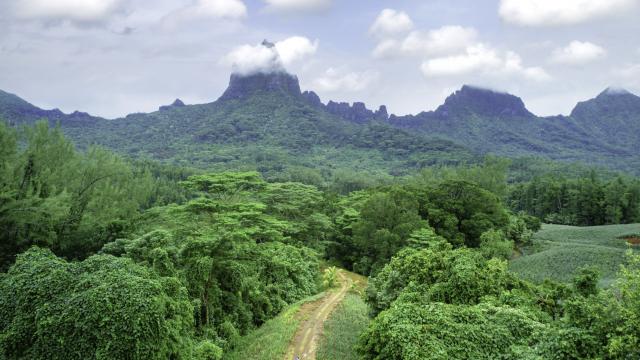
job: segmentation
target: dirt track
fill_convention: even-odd
[[[294,340],[290,345],[284,360],[293,360],[297,356],[302,360],[315,360],[318,340],[322,334],[324,323],[335,308],[343,299],[352,284],[352,280],[339,271],[338,276],[341,286],[337,291],[328,292],[323,298],[315,302],[302,307],[298,315],[306,318],[297,331]]]

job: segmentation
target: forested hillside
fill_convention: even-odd
[[[637,149],[640,98],[625,91],[607,90],[594,99],[578,104],[570,116],[538,117],[527,110],[522,100],[515,96],[466,85],[450,96],[437,110],[404,116],[388,115],[385,106],[374,112],[361,103],[349,104],[330,101],[325,105],[315,93],[308,91],[302,93],[296,77],[283,71],[247,75],[232,74],[228,89],[216,102],[199,105],[185,105],[180,99],[152,113],[130,114],[123,118],[108,120],[77,112],[67,115],[57,110],[42,110],[11,94],[0,92],[0,117],[11,125],[30,124],[42,118],[47,118],[52,126],[59,123],[63,131],[82,149],[97,144],[131,157],[146,157],[176,165],[218,170],[234,169],[257,170],[270,179],[275,173],[295,177],[302,173],[327,181],[345,170],[363,173],[377,178],[414,173],[425,166],[473,162],[490,153],[512,158],[533,157],[569,162],[578,162],[636,174],[640,160]]]
[[[630,253],[620,274],[606,273],[608,288],[600,289],[597,270],[576,268],[563,275],[564,282],[530,282],[531,271],[509,272],[508,260],[523,249],[528,249],[541,225],[540,216],[581,221],[638,222],[637,180],[607,176],[602,181],[595,176],[541,179],[514,185],[510,169],[518,169],[506,159],[487,157],[481,164],[427,169],[411,177],[354,189],[325,183],[319,187],[298,182],[268,181],[257,171],[206,172],[123,158],[96,146],[80,152],[59,130],[43,122],[19,130],[0,124],[0,215],[2,252],[0,282],[0,357],[10,359],[222,359],[247,341],[247,335],[292,305],[331,286],[331,268],[320,274],[328,262],[371,277],[364,295],[371,322],[360,320],[363,336],[350,336],[353,354],[363,359],[561,358],[566,359],[599,358],[624,359],[639,356],[639,259]],[[567,189],[569,205],[550,209],[542,199],[555,199],[555,188]],[[582,201],[599,204],[594,213],[604,212],[603,218],[593,219]],[[351,308],[361,312],[363,303],[351,303]],[[540,181],[553,181],[554,186],[539,186]],[[549,191],[549,196],[529,195]],[[350,351],[347,343],[339,351]]]

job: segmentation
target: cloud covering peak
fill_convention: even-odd
[[[243,45],[235,48],[223,58],[222,62],[227,65],[232,66],[233,72],[243,75],[249,75],[255,73],[262,73],[281,72],[286,71],[286,67],[298,61],[316,53],[318,46],[318,41],[312,41],[305,37],[298,36],[294,36],[272,44],[265,40],[262,44],[256,45]]]

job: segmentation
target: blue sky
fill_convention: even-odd
[[[434,109],[449,94],[466,83],[513,93],[521,97],[532,111],[541,115],[568,114],[576,102],[593,97],[608,86],[622,87],[640,94],[640,0],[394,0],[154,0],[3,0],[0,4],[0,89],[15,93],[37,105],[48,108],[58,107],[67,112],[78,110],[113,118],[133,112],[152,111],[178,97],[189,103],[212,102],[223,92],[231,70],[261,71],[265,60],[274,61],[257,45],[265,38],[277,43],[276,62],[299,77],[303,88],[316,91],[324,101],[365,101],[371,109],[385,103],[394,114],[405,114]]]

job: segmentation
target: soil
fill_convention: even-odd
[[[628,236],[623,238],[631,245],[635,246],[639,246],[640,244],[640,236]]]
[[[322,334],[324,323],[336,307],[344,298],[350,288],[353,281],[350,277],[344,275],[342,271],[338,271],[338,275],[341,285],[339,289],[329,292],[321,299],[317,301],[303,305],[296,316],[305,319],[300,326],[297,331],[293,341],[290,345],[284,360],[293,360],[297,357],[301,360],[315,360],[316,356],[317,344]]]

